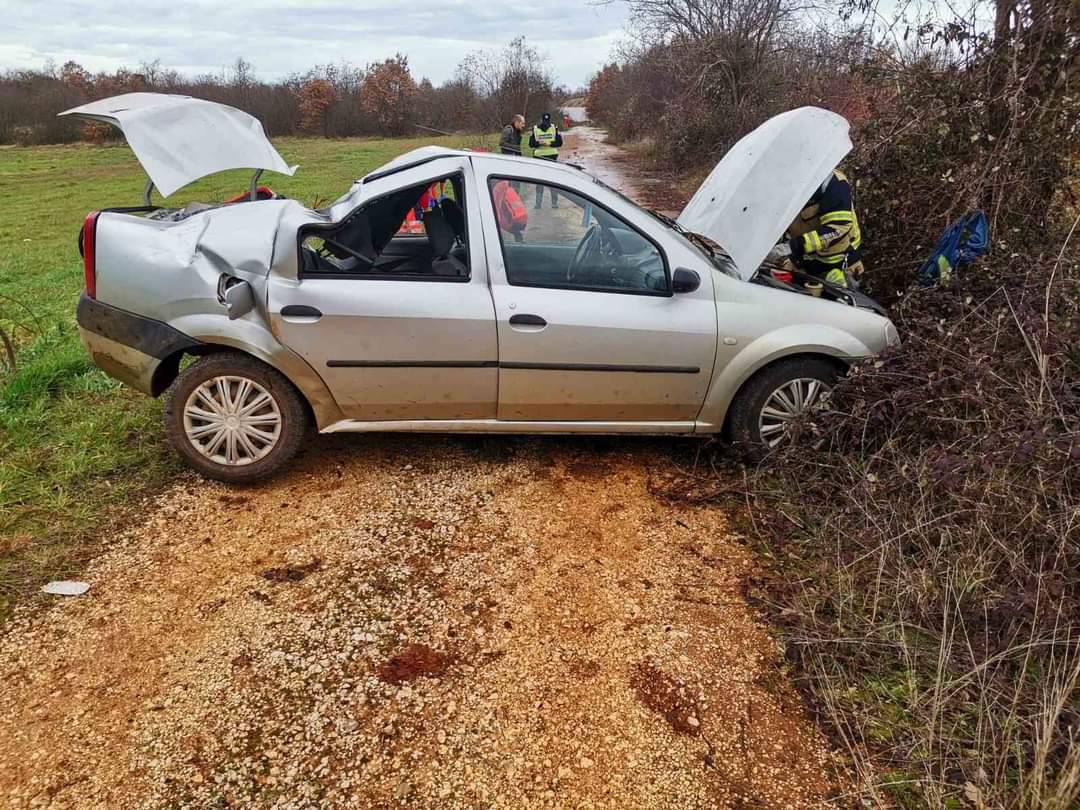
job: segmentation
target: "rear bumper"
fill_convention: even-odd
[[[77,311],[80,338],[95,364],[109,375],[145,393],[156,396],[162,392],[155,383],[156,373],[164,360],[183,350],[196,348],[201,344],[164,323],[128,312],[90,298],[84,293],[80,298]]]

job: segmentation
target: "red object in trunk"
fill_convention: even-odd
[[[86,293],[91,298],[96,298],[96,226],[100,211],[89,212],[85,219],[81,234],[81,251],[84,263],[84,277]]]
[[[263,200],[272,199],[276,196],[272,189],[266,186],[258,186],[256,190],[256,200]],[[225,200],[224,204],[231,204],[251,200],[250,190]]]

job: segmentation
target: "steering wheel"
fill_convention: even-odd
[[[612,231],[597,220],[591,225],[582,238],[568,267],[566,277],[568,282],[573,282],[579,269],[590,264],[600,264],[604,258],[614,258],[623,254],[622,248]]]

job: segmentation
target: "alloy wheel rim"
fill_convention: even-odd
[[[821,381],[813,378],[798,378],[779,386],[766,400],[759,417],[759,436],[770,448],[775,447],[781,442],[791,421],[808,412],[821,407],[831,388]]]
[[[282,417],[278,404],[266,388],[249,378],[237,376],[218,376],[203,382],[189,396],[184,407],[183,416],[185,433],[192,446],[202,455],[213,462],[228,466],[241,466],[253,463],[263,458],[276,447],[281,435]]]

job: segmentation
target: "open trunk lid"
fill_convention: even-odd
[[[802,107],[773,117],[737,142],[724,156],[697,191],[676,220],[681,227],[708,237],[721,246],[731,257],[741,278],[750,278],[817,188],[852,148],[848,122],[840,115],[815,107]]]
[[[109,123],[119,128],[152,182],[162,196],[167,197],[184,186],[204,176],[232,169],[269,170],[288,175],[293,175],[298,166],[289,166],[268,140],[260,122],[251,115],[230,106],[182,95],[137,92],[119,95],[66,110],[58,115]]]

